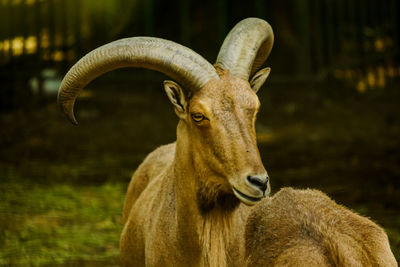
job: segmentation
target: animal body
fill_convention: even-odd
[[[273,33],[269,24],[262,19],[248,18],[238,23],[227,36],[218,55],[216,62],[213,66],[194,51],[170,41],[149,37],[136,37],[119,40],[95,49],[76,63],[66,75],[59,90],[59,104],[71,122],[76,123],[73,111],[74,102],[81,89],[101,74],[122,67],[142,67],[161,71],[177,81],[164,81],[164,88],[179,118],[177,129],[177,139],[175,143],[158,148],[147,157],[134,174],[129,185],[123,213],[125,224],[120,240],[122,266],[244,266],[244,227],[249,208],[245,205],[253,205],[269,194],[269,179],[260,157],[256,142],[255,122],[260,103],[256,94],[269,75],[270,68],[259,69],[270,54],[273,42]]]
[[[384,231],[373,223],[335,204],[325,196],[315,191],[293,191],[285,189],[272,198],[261,202],[270,192],[268,175],[261,161],[256,142],[255,122],[260,103],[256,94],[269,75],[270,68],[259,69],[268,57],[273,45],[273,33],[269,24],[261,19],[249,18],[238,23],[226,37],[214,66],[190,49],[170,41],[149,37],[136,37],[118,40],[93,50],[74,65],[62,81],[58,97],[59,104],[71,122],[76,123],[73,107],[80,90],[101,74],[121,67],[141,67],[161,71],[177,81],[164,81],[164,89],[179,118],[176,142],[159,148],[150,153],[134,174],[128,188],[123,214],[125,226],[121,235],[121,262],[123,266],[243,266],[248,263],[252,266],[269,266],[278,265],[309,266],[313,264],[331,266],[342,263],[352,263],[360,260],[368,266],[385,263],[394,265]],[[260,202],[245,226],[252,205]],[[360,240],[365,237],[368,243]],[[247,243],[247,262],[245,240]]]
[[[387,236],[383,229],[369,219],[359,215],[342,206],[337,204],[327,196],[318,190],[297,190],[290,188],[284,188],[273,196],[264,200],[254,208],[248,218],[246,229],[246,250],[248,266],[292,266],[307,267],[311,266],[350,267],[361,266],[365,267],[380,266],[391,267],[398,266],[390,247]]]

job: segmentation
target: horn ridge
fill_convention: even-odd
[[[62,110],[73,124],[77,124],[73,110],[74,104],[79,93],[86,85],[99,76],[107,72],[120,68],[129,67],[146,68],[159,71],[176,80],[189,90],[195,91],[200,89],[211,79],[219,79],[214,67],[202,57],[189,48],[165,39],[150,37],[132,37],[115,41],[102,46],[90,52],[78,61],[68,72],[65,76],[61,84],[58,95],[58,102]]]
[[[269,56],[273,45],[274,38],[273,31],[269,23],[264,20],[257,18],[247,18],[236,24],[226,37],[222,45],[215,64],[227,70],[229,70],[232,75],[246,80],[259,69]]]

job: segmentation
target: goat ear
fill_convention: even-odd
[[[256,94],[258,91],[265,82],[268,77],[270,73],[271,69],[270,67],[265,67],[267,68],[262,69],[255,73],[251,80],[250,81],[250,85],[252,89]]]
[[[175,82],[169,80],[165,80],[163,84],[164,84],[164,89],[168,97],[171,102],[175,107],[175,110],[178,115],[185,113],[186,107],[186,101],[185,96],[181,87]]]

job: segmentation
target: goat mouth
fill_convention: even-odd
[[[252,197],[245,194],[241,192],[237,189],[234,187],[232,187],[234,192],[235,196],[245,204],[250,206],[255,204],[260,201],[263,197]]]

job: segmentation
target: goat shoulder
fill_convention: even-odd
[[[140,195],[151,181],[153,179],[165,171],[168,166],[169,166],[173,160],[174,156],[176,143],[172,143],[167,145],[161,146],[159,147],[149,154],[134,173],[129,184],[128,188],[125,202],[123,210],[123,219],[125,224],[130,213],[131,208]]]

